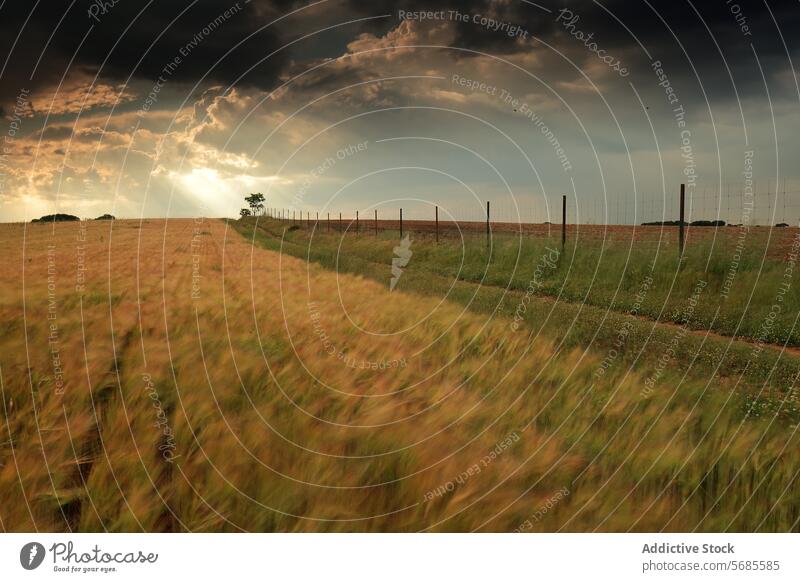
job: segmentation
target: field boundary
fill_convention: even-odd
[[[575,307],[589,307],[607,311],[618,316],[624,316],[638,321],[647,322],[666,330],[681,330],[683,326],[671,321],[658,320],[643,314],[633,314],[628,311],[607,308],[588,301],[580,302],[568,298],[556,296],[539,290],[532,298],[547,303],[560,303]],[[791,357],[800,358],[800,347],[766,342],[759,342],[745,335],[734,336],[725,334],[711,329],[690,327],[687,332],[697,337],[708,337],[723,341],[730,341],[753,347],[761,347],[785,354]],[[460,284],[476,287],[486,287],[515,294],[522,293],[521,289],[503,287],[489,282],[477,282],[465,279],[458,279]],[[382,267],[383,263],[359,256],[349,256],[350,260],[354,260]],[[432,276],[441,277],[443,276],[428,269],[423,269]],[[259,230],[266,232],[273,236],[277,234],[261,226]],[[298,245],[283,238],[283,244]]]

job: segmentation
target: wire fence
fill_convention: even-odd
[[[561,238],[568,240],[619,239],[639,243],[680,244],[680,188],[675,188],[660,196],[594,196],[568,195],[511,200],[505,199],[486,201],[475,199],[457,204],[439,204],[422,200],[381,203],[348,210],[325,208],[318,210],[282,208],[264,208],[263,215],[288,222],[297,227],[354,234],[411,233],[438,239],[469,234],[492,236],[510,233]],[[800,189],[788,189],[785,181],[778,189],[770,183],[762,193],[746,185],[726,186],[720,189],[685,188],[685,240],[689,244],[711,237],[719,239],[722,245],[735,245],[743,226],[749,231],[768,233],[768,245],[772,240],[779,249],[800,224]],[[566,221],[562,216],[566,201]]]
[[[790,187],[785,181],[778,185],[768,182],[764,189],[728,184],[718,188],[686,187],[686,221],[721,221],[728,225],[775,226],[782,224],[797,226],[800,221],[800,187]],[[590,225],[630,225],[679,220],[679,189],[677,185],[655,195],[651,192],[619,193],[567,193],[567,223]],[[279,208],[265,209],[270,216],[277,217],[282,212],[305,218],[309,211],[314,218],[319,211],[324,218],[329,212],[334,219],[341,213],[344,218],[355,220],[355,213],[359,212],[362,219],[370,219],[377,209],[380,218],[399,219],[399,207],[403,206],[404,218],[410,221],[433,221],[437,207],[440,220],[465,223],[486,221],[485,199],[471,198],[454,202],[419,200],[386,203],[378,202],[358,208],[323,207],[316,209]],[[554,196],[527,196],[514,199],[492,196],[490,221],[501,223],[542,224],[561,222],[561,194]]]

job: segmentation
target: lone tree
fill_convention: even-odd
[[[245,217],[251,216],[251,211],[245,208],[242,208],[240,211],[240,217],[244,218]]]
[[[265,201],[265,197],[260,193],[252,193],[245,197],[245,200],[249,205],[252,210],[253,214],[257,215],[261,212],[263,212],[264,207],[263,202]]]

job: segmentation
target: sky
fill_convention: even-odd
[[[800,219],[798,154],[800,89],[797,80],[799,6],[797,1],[501,0],[422,2],[166,0],[0,0],[0,221],[24,221],[57,211],[91,218],[108,212],[120,218],[237,216],[248,192],[263,192],[266,207],[298,213],[393,217],[401,206],[410,218],[430,218],[438,205],[442,217],[481,220],[488,200],[497,219],[560,222],[559,198],[567,195],[571,221],[617,223],[676,218],[678,185],[687,183],[693,217],[739,222],[750,184],[764,221]]]

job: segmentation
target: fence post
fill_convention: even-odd
[[[439,241],[439,227],[438,208],[438,204],[435,208],[435,238],[437,245]]]
[[[343,231],[342,226],[342,214],[340,211],[339,216],[339,231],[341,232]]]
[[[327,213],[327,231],[330,232],[330,213]]]
[[[356,210],[356,221],[355,230],[357,236],[359,232],[359,212],[360,211]]]
[[[377,238],[378,234],[378,219],[377,212],[376,208],[374,212],[375,220],[375,235]]]
[[[486,243],[488,247],[490,244],[490,203],[488,200],[486,203]]]
[[[565,194],[562,197],[562,254],[565,248],[566,238],[566,233],[567,211],[567,198]]]
[[[403,236],[403,210],[404,209],[400,208],[400,236],[401,240]]]
[[[685,221],[685,184],[680,184],[679,221],[679,258],[683,258],[685,239],[684,225]]]

